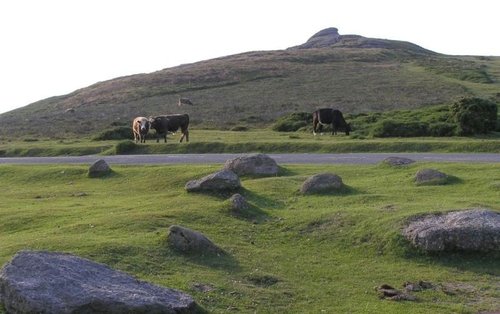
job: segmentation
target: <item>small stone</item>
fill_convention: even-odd
[[[88,176],[93,178],[105,176],[112,172],[110,167],[105,160],[101,159],[95,162],[95,163],[91,165],[88,171]]]
[[[169,229],[168,240],[169,245],[175,249],[186,253],[203,254],[209,253],[210,254],[220,254],[224,252],[223,250],[216,245],[203,234],[197,231],[191,229],[176,225],[172,225]]]
[[[318,174],[311,177],[306,180],[302,185],[300,191],[303,194],[326,193],[336,191],[344,187],[341,177],[335,174],[327,173],[321,173],[323,174]]]
[[[437,170],[433,169],[421,169],[416,173],[415,177],[415,181],[417,185],[439,185],[447,183],[448,179],[447,175]]]
[[[240,179],[235,173],[229,170],[222,170],[215,173],[209,175],[197,180],[192,180],[186,183],[185,188],[188,192],[211,191],[229,191],[237,189],[241,187]]]

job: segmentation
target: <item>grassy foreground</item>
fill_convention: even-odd
[[[388,152],[483,152],[500,153],[500,137],[496,134],[486,137],[433,137],[399,138],[369,138],[363,139],[346,136],[342,134],[334,136],[327,134],[315,136],[308,132],[276,132],[266,129],[257,129],[239,132],[235,131],[226,131],[195,129],[190,131],[190,143],[179,143],[180,132],[169,136],[167,145],[163,142],[157,143],[154,139],[148,140],[146,144],[135,144],[131,141],[94,141],[87,139],[72,139],[50,140],[27,138],[23,140],[0,139],[0,157],[27,156],[50,156],[73,155],[106,154],[137,154],[180,153],[242,153],[255,152],[270,153],[313,153]]]
[[[473,313],[500,309],[500,253],[474,254],[449,253],[437,255],[427,255],[413,250],[399,234],[406,219],[417,214],[482,206],[500,211],[500,164],[417,163],[407,167],[396,169],[381,165],[288,165],[282,167],[280,176],[267,178],[242,178],[242,193],[252,205],[251,213],[246,218],[229,213],[227,199],[229,195],[189,194],[184,190],[185,183],[220,169],[220,165],[114,166],[112,176],[93,180],[86,176],[88,165],[33,166],[0,165],[0,264],[7,262],[19,250],[28,249],[70,252],[108,265],[154,283],[182,290],[192,295],[200,305],[210,312],[307,313]],[[173,224],[182,225],[202,232],[228,252],[227,256],[214,257],[186,256],[170,249],[166,243],[167,228]],[[315,196],[301,196],[297,191],[307,177],[320,172],[332,172],[341,176],[348,188],[341,193]],[[419,302],[395,302],[378,299],[374,287],[385,283],[400,288],[405,281],[431,281],[438,288],[415,293]],[[415,186],[411,179],[420,168],[434,168],[453,176],[451,183],[441,186]],[[196,288],[201,286],[211,291],[203,292]]]

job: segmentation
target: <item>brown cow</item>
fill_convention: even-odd
[[[136,117],[133,121],[132,128],[135,142],[137,143],[139,140],[142,144],[146,142],[146,135],[148,134],[150,126],[150,123],[148,119],[144,117]]]

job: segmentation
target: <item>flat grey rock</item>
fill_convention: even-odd
[[[222,169],[230,170],[240,176],[247,175],[274,176],[278,174],[279,168],[275,160],[267,155],[263,154],[251,154],[249,155],[241,156],[233,159],[227,160]]]
[[[8,313],[56,313],[60,314],[69,313],[196,313],[199,309],[191,296],[179,291],[162,287],[138,280],[128,274],[114,270],[105,265],[72,255],[62,253],[39,251],[20,251],[0,270],[0,302],[3,303]]]
[[[185,188],[188,192],[211,191],[222,191],[233,190],[237,189],[241,187],[240,179],[235,173],[229,170],[222,170],[215,173],[206,176],[200,179],[190,181],[186,183]]]

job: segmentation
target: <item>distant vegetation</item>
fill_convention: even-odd
[[[451,105],[430,106],[412,110],[396,110],[384,112],[375,112],[346,115],[347,122],[351,124],[354,137],[416,137],[429,136],[440,137],[483,134],[500,130],[497,120],[498,111],[495,102],[478,98],[464,98]],[[312,113],[304,112],[287,114],[280,118],[273,124],[272,129],[276,131],[289,131],[311,130]]]

